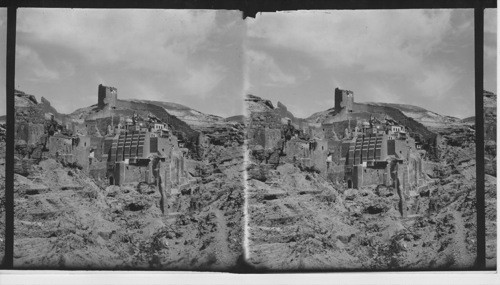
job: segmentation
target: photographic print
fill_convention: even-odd
[[[43,9],[19,9],[17,22],[15,116],[15,231],[14,268],[205,270],[230,271],[242,260],[243,222],[243,130],[241,94],[243,81],[241,49],[245,28],[238,11]]]
[[[0,53],[12,52],[10,58],[0,57],[0,84],[6,83],[7,105],[0,103],[0,180],[0,230],[8,233],[0,238],[0,254],[11,269],[200,271],[246,273],[280,273],[386,271],[451,271],[496,270],[497,256],[496,156],[497,62],[497,9],[484,9],[483,52],[478,51],[480,11],[464,4],[443,9],[385,5],[381,10],[354,4],[279,6],[238,2],[225,11],[219,2],[182,4],[152,9],[153,4],[121,4],[118,10],[99,3],[95,8],[60,8],[44,1],[38,8],[0,8],[0,41],[7,42],[7,9],[9,13],[9,40]]]
[[[394,270],[471,269],[476,262],[476,157],[474,107],[474,10],[434,10],[298,11],[261,14],[248,22],[248,36],[245,42],[248,94],[246,99],[248,152],[248,228],[249,264],[264,271],[340,270]],[[490,268],[496,268],[496,170],[495,129],[496,111],[496,73],[485,73],[485,107],[488,125],[486,185],[487,209],[487,263]],[[496,44],[491,39],[496,33],[496,19],[485,20],[490,39],[485,60],[487,68],[496,68]]]

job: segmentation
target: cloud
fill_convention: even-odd
[[[255,50],[247,49],[245,53],[246,59],[247,57],[246,63],[250,69],[249,74],[251,81],[255,80],[259,84],[271,86],[276,86],[291,85],[296,83],[297,79],[295,76],[285,72],[278,66],[273,57],[270,56],[265,53],[261,52]]]
[[[485,42],[484,46],[485,58],[485,64],[488,64],[488,62],[496,62],[497,52],[497,18],[496,9],[486,9],[484,16],[484,22]]]
[[[484,16],[484,29],[485,33],[489,33],[496,34],[497,32],[497,9],[485,9]]]
[[[372,81],[367,84],[369,92],[366,99],[367,100],[371,102],[376,102],[399,103],[405,103],[400,101],[402,97],[397,95],[387,84],[382,84],[379,82],[374,82]]]
[[[484,60],[486,61],[490,60],[494,60],[494,62],[496,62],[497,52],[497,47],[495,46],[488,45],[484,45]],[[486,62],[485,63],[486,65]]]
[[[60,73],[56,70],[49,68],[35,51],[28,47],[23,45],[18,45],[16,49],[16,58],[17,68],[25,68],[30,75],[30,79],[34,81],[51,81],[60,79]]]
[[[206,97],[220,82],[225,76],[226,69],[217,60],[207,56],[208,42],[211,35],[225,30],[216,26],[216,11],[176,10],[100,10],[72,9],[20,9],[17,29],[20,36],[18,43],[18,66],[24,67],[27,72],[22,72],[24,80],[54,80],[74,74],[75,70],[81,70],[80,64],[100,75],[102,82],[108,82],[118,74],[149,74],[148,82],[154,84],[153,78],[160,78],[169,83],[169,89],[180,91],[184,94],[199,97]],[[55,50],[61,56],[53,56]],[[52,51],[46,51],[49,45]],[[157,84],[152,90],[163,84]]]
[[[440,43],[444,35],[450,28],[450,10],[392,10],[390,11],[333,11],[329,12],[319,11],[303,11],[260,15],[254,20],[249,21],[248,34],[250,38],[263,41],[270,46],[296,50],[306,53],[320,62],[325,66],[330,68],[361,67],[364,71],[371,72],[409,73],[419,68],[424,56]]]
[[[166,72],[173,72],[184,65],[188,58],[206,39],[210,31],[214,28],[215,20],[215,12],[211,11],[163,10],[94,10],[76,9],[72,10],[64,9],[20,9],[18,24],[18,32],[30,37],[32,41],[44,43],[56,43],[60,46],[77,52],[94,64],[110,64],[119,63],[128,68],[152,70]]]
[[[446,95],[456,83],[458,79],[450,70],[442,67],[435,67],[426,71],[424,74],[423,78],[414,82],[418,90],[420,90],[420,95],[422,96],[439,99]]]
[[[458,98],[464,99],[464,102],[473,102],[470,92],[473,81],[469,80],[473,74],[473,11],[462,9],[447,9],[443,10],[407,10],[301,11],[259,14],[257,18],[248,20],[248,37],[246,41],[251,43],[250,48],[271,56],[264,62],[295,62],[306,67],[312,76],[303,84],[297,84],[292,88],[256,88],[260,93],[288,103],[284,98],[292,94],[309,94],[325,100],[333,82],[336,87],[353,90],[360,101],[395,102],[417,105],[444,114],[456,114],[459,109]],[[300,104],[296,99],[295,104],[312,112],[319,111],[311,99]],[[293,74],[299,79],[296,68],[287,63],[284,72]],[[496,50],[485,45],[486,55],[493,56]],[[253,77],[248,85],[263,85]],[[451,103],[447,105],[436,105],[436,100]]]
[[[190,68],[187,72],[184,77],[180,79],[180,85],[189,95],[193,95],[201,97],[206,98],[211,91],[219,84],[224,77],[225,69],[221,66],[214,63],[209,63],[203,65],[199,67]]]

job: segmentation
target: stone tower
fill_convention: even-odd
[[[337,88],[335,90],[335,110],[337,113],[341,111],[341,109],[346,108],[347,112],[352,112],[353,108],[354,100],[354,96],[352,91],[348,90],[344,90]]]
[[[116,108],[117,96],[117,89],[113,87],[103,86],[101,83],[98,87],[98,107],[102,109],[106,107],[110,109],[112,109]]]

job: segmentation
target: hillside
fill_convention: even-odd
[[[491,92],[485,91],[483,95],[484,95],[484,113],[485,119],[484,123],[485,131],[485,169],[486,173],[492,175],[496,177],[497,169],[496,170],[497,154],[497,149],[496,145],[497,141],[497,95]]]
[[[429,141],[435,150],[432,162],[421,149],[411,155],[421,158],[420,174],[410,172],[410,167],[402,171],[403,177],[418,175],[415,183],[400,190],[398,183],[390,185],[378,183],[363,185],[357,189],[349,188],[348,183],[331,181],[319,168],[303,166],[301,159],[307,162],[315,160],[315,165],[321,167],[324,156],[319,160],[308,154],[314,151],[298,138],[281,137],[273,148],[264,149],[261,142],[254,139],[247,166],[248,239],[249,249],[248,262],[258,270],[266,271],[349,270],[427,270],[470,269],[474,264],[476,255],[475,150],[474,130],[468,126],[461,128],[447,128],[439,132],[439,136],[422,123],[408,115],[410,108],[406,106],[405,112],[393,106],[382,104],[354,103],[353,112],[337,111],[330,109],[316,113],[305,120],[311,123],[324,123],[333,124],[337,134],[359,120],[391,118]],[[486,174],[487,268],[494,268],[496,264],[496,178]],[[246,100],[250,114],[250,128],[276,127],[271,117],[264,114],[251,114],[257,110],[274,110],[265,99],[254,96]],[[304,149],[290,147],[294,141],[304,145]],[[416,107],[413,113],[423,113],[424,109]],[[363,175],[369,176],[368,168],[364,168]],[[294,160],[285,160],[288,155],[293,156]]]
[[[27,107],[36,106],[44,113],[50,113],[54,115],[54,119],[61,123],[67,119],[69,119],[67,115],[59,113],[51,104],[48,100],[41,96],[41,102],[38,102],[35,96],[24,92],[23,91],[15,90],[15,107]]]
[[[375,103],[369,102],[368,104],[378,106],[385,106],[394,108],[399,110],[406,116],[411,118],[429,128],[433,129],[437,129],[445,127],[449,127],[451,125],[458,125],[462,124],[462,120],[458,118],[449,116],[444,116],[439,114],[417,106],[403,104],[385,103],[381,103],[379,102]]]
[[[225,121],[228,122],[233,122],[244,123],[245,118],[244,115],[237,115],[235,116],[231,116],[226,118]]]
[[[76,269],[113,269],[206,270],[231,271],[241,264],[243,252],[242,246],[243,234],[243,144],[244,126],[236,122],[225,123],[221,128],[217,123],[204,130],[204,139],[184,121],[169,113],[165,108],[149,102],[118,100],[114,109],[100,109],[95,105],[79,109],[69,115],[60,115],[44,98],[40,104],[34,96],[19,92],[16,96],[16,121],[25,125],[36,124],[39,128],[32,143],[16,139],[14,191],[16,233],[14,264],[15,268]],[[173,147],[172,151],[182,151],[183,159],[168,160],[168,155],[164,157],[168,168],[177,171],[177,182],[174,177],[165,175],[165,179],[170,185],[177,183],[177,187],[171,186],[167,195],[158,185],[162,178],[156,178],[153,183],[143,176],[119,185],[109,185],[109,180],[93,175],[92,170],[108,170],[99,168],[107,162],[97,157],[91,161],[95,167],[89,171],[77,164],[63,160],[59,152],[51,153],[49,149],[66,150],[76,141],[71,138],[55,149],[52,140],[66,136],[50,130],[53,125],[62,130],[64,126],[47,118],[49,112],[69,120],[94,121],[97,129],[89,135],[93,140],[105,132],[113,117],[115,125],[121,116],[130,117],[135,114],[142,118],[152,117],[170,125],[175,135],[186,143],[186,147],[196,150],[195,155],[186,154],[180,144]],[[4,196],[0,194],[0,206],[5,202]],[[5,212],[0,208],[0,217],[5,217]],[[6,226],[0,221],[0,229]],[[84,162],[89,154],[84,153]],[[4,164],[0,163],[0,169],[5,168]],[[0,141],[0,152],[4,150]],[[0,239],[0,249],[4,241]]]
[[[151,104],[156,106],[161,107],[167,112],[183,121],[189,125],[193,128],[195,128],[198,126],[203,126],[217,124],[225,124],[225,119],[221,117],[215,115],[205,114],[201,112],[180,104],[169,102],[156,101],[144,100],[130,100],[130,102],[138,103]]]
[[[245,103],[248,113],[267,112],[271,112],[275,114],[284,122],[289,119],[293,125],[298,128],[307,121],[304,119],[295,117],[287,108],[282,102],[278,102],[276,108],[270,100],[259,97],[254,95],[248,94],[245,99]]]
[[[172,128],[175,134],[179,136],[182,140],[186,141],[188,147],[193,153],[197,152],[196,146],[198,138],[199,132],[195,130],[184,121],[166,111],[166,109],[153,103],[137,101],[117,100],[117,108],[111,111],[107,110],[101,110],[95,105],[78,109],[69,115],[70,118],[76,120],[96,120],[97,122],[104,121],[101,125],[100,131],[104,132],[112,115],[117,117],[113,119],[118,120],[117,116],[126,116],[131,117],[134,113],[141,117],[145,118],[149,115],[153,115],[165,123],[169,124]]]
[[[425,141],[434,140],[436,136],[436,134],[430,130],[422,123],[406,114],[402,111],[394,107],[389,106],[382,103],[354,103],[354,112],[348,114],[351,119],[366,120],[373,116],[383,120],[386,116],[396,121],[410,129],[411,131],[420,135]],[[305,119],[309,122],[316,123],[321,123],[344,122],[348,120],[348,119],[345,113],[336,114],[334,109],[332,108],[315,113]],[[425,109],[421,108],[419,109],[423,110]]]

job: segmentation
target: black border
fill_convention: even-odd
[[[484,55],[484,8],[476,8],[474,11],[474,25],[475,55],[475,115],[476,149],[476,197],[477,237],[477,246],[476,269],[486,268],[486,255],[485,232],[485,177],[484,136],[484,111],[483,107],[484,101],[483,95]]]
[[[5,181],[6,217],[5,240],[5,253],[2,264],[2,268],[13,268],[14,234],[14,174],[13,167],[14,163],[15,109],[14,91],[15,85],[15,53],[16,31],[16,8],[7,7],[7,34],[6,65],[6,115],[7,127],[6,134]]]
[[[5,255],[2,264],[2,269],[13,269],[14,233],[14,144],[15,106],[14,99],[15,77],[15,53],[17,8],[91,8],[180,9],[215,9],[238,10],[242,11],[242,18],[253,17],[260,12],[270,12],[290,10],[357,9],[414,9],[437,8],[474,8],[475,37],[475,92],[476,154],[476,190],[477,230],[477,254],[475,267],[469,270],[485,270],[485,228],[484,173],[484,114],[483,109],[484,41],[484,8],[498,8],[495,0],[392,0],[307,0],[307,2],[299,0],[252,0],[172,0],[168,1],[154,0],[47,0],[7,0],[0,3],[0,7],[7,7],[6,99],[7,119],[5,192],[6,204]],[[234,272],[257,272],[246,266],[243,262]],[[296,273],[291,271],[263,271],[260,273]],[[343,270],[335,272],[365,272],[369,270]],[[329,271],[308,270],[302,272],[333,272]],[[440,271],[436,269],[427,271]],[[422,270],[408,270],[412,271],[424,271]]]

